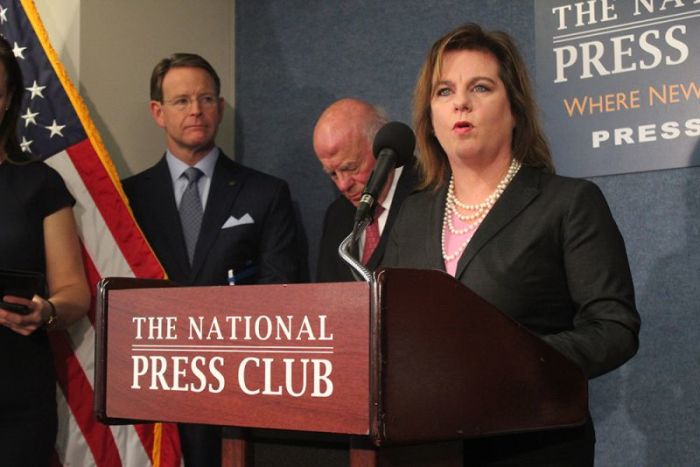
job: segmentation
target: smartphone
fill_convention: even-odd
[[[0,300],[0,308],[16,313],[24,315],[30,313],[30,308],[25,305],[13,303],[9,303],[2,300]]]
[[[20,304],[8,303],[1,299],[6,295],[11,295],[30,299],[36,294],[42,295],[45,285],[44,275],[38,272],[18,270],[0,269],[0,307],[13,312],[21,314],[28,314],[30,311],[29,307]]]

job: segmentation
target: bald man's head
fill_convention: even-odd
[[[361,100],[346,98],[333,103],[321,114],[314,129],[313,138],[314,150],[325,171],[331,178],[343,195],[357,207],[364,188],[375,165],[375,160],[372,150],[372,143],[377,131],[388,121],[383,111]]]

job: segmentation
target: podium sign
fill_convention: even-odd
[[[103,346],[105,370],[99,379],[104,379],[104,417],[112,419],[134,419],[216,424],[275,429],[297,429],[301,426],[310,431],[368,435],[370,423],[369,286],[364,283],[199,287],[195,295],[192,288],[175,287],[108,290],[109,318],[104,317],[102,324],[108,345]]]
[[[206,287],[168,287],[168,282],[113,278],[102,280],[97,313],[95,406],[98,419],[106,423],[151,420],[353,435],[354,440],[368,441],[375,449],[577,426],[587,419],[587,381],[581,369],[532,333],[443,271],[387,269],[376,272],[373,283],[348,283]],[[351,449],[352,459],[363,448]]]

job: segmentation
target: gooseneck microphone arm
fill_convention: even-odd
[[[341,242],[338,248],[338,253],[341,259],[347,263],[351,267],[351,271],[356,280],[371,283],[372,281],[372,272],[352,255],[351,250],[352,245],[356,243],[355,232],[353,231]],[[366,226],[365,222],[362,229]]]

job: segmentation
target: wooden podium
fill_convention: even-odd
[[[386,447],[487,436],[581,425],[587,418],[587,382],[580,368],[444,272],[389,268],[376,273],[373,284],[361,283],[196,287],[169,287],[162,281],[109,278],[100,283],[97,323],[95,412],[102,423],[121,423],[130,420],[200,423],[238,427],[343,434],[354,440],[350,450],[351,465],[378,465],[378,455]],[[248,444],[240,440],[224,440],[224,465],[246,465]]]

